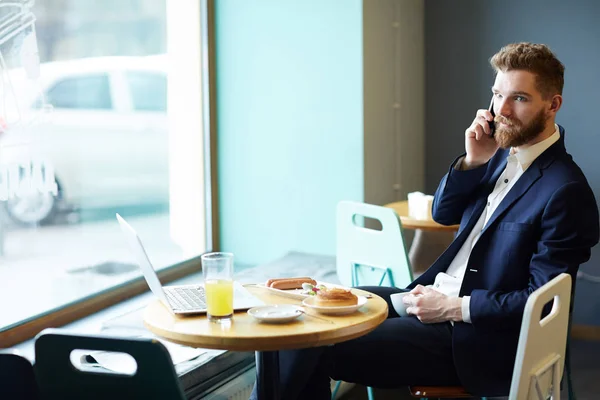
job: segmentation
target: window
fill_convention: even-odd
[[[126,76],[129,86],[134,110],[139,111],[159,111],[166,112],[167,104],[166,105],[167,93],[167,81],[166,76],[160,74],[143,72],[128,72]]]
[[[205,175],[210,174],[204,166],[205,154],[202,114],[201,55],[201,36],[189,32],[200,32],[199,12],[189,10],[200,5],[168,0],[113,1],[110,8],[103,2],[82,2],[13,0],[24,6],[2,9],[15,14],[13,19],[29,26],[14,26],[15,32],[0,32],[0,50],[3,60],[0,70],[3,88],[10,88],[21,108],[18,117],[33,110],[37,112],[17,129],[0,134],[0,302],[0,348],[9,346],[34,335],[50,321],[68,322],[68,318],[77,318],[148,287],[141,278],[140,270],[115,217],[115,213],[122,215],[138,233],[156,270],[174,279],[188,272],[196,257],[207,250],[207,236]],[[135,110],[161,112],[136,114]],[[178,15],[176,22],[170,22],[171,15]],[[20,121],[15,117],[4,121]]]
[[[93,76],[84,76],[64,79],[58,82],[48,91],[47,100],[51,105],[57,108],[88,109],[107,110],[112,108],[108,76],[105,74]]]

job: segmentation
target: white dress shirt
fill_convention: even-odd
[[[538,143],[524,148],[522,146],[517,153],[514,148],[510,149],[510,154],[507,158],[507,164],[505,169],[498,179],[494,189],[487,198],[487,205],[484,209],[479,219],[461,248],[446,271],[438,273],[432,288],[451,297],[458,297],[466,270],[470,254],[487,222],[506,195],[535,159],[546,150],[560,138],[558,127],[555,123],[555,131],[550,137]],[[463,322],[471,323],[470,312],[470,296],[463,296],[461,306]],[[455,169],[461,169],[462,159],[456,164]]]

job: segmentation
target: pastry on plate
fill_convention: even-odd
[[[357,305],[358,301],[358,297],[349,290],[341,288],[325,288],[318,291],[314,299],[314,305],[322,307],[331,307],[350,306]]]

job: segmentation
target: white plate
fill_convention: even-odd
[[[318,306],[314,304],[315,297],[311,297],[304,299],[302,303],[303,305],[312,309],[322,314],[335,315],[340,315],[349,314],[355,312],[367,302],[367,298],[364,296],[358,296],[358,302],[356,305],[346,306],[328,307]]]
[[[248,314],[263,322],[278,323],[282,323],[291,321],[299,317],[303,313],[301,309],[296,306],[283,304],[284,305],[268,305],[255,307],[248,310]]]

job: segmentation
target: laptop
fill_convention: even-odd
[[[161,283],[140,239],[134,229],[117,213],[116,217],[134,255],[141,269],[147,283],[151,290],[171,312],[178,315],[197,314],[206,313],[207,309],[206,306],[205,293],[203,284],[194,285],[164,286]],[[253,295],[238,282],[234,282],[234,301],[233,306],[234,310],[245,310],[265,303]]]

